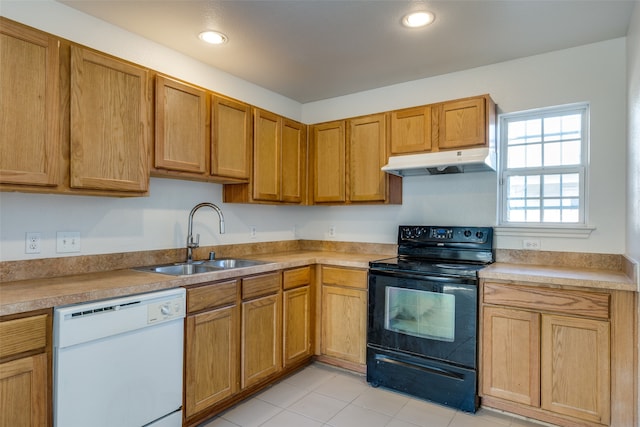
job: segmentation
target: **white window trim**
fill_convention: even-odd
[[[497,182],[498,187],[497,210],[497,226],[493,228],[496,236],[534,237],[584,238],[588,238],[596,227],[590,224],[588,216],[589,210],[589,193],[588,188],[590,133],[589,116],[590,106],[588,102],[582,102],[555,107],[549,107],[534,109],[513,113],[506,113],[499,115],[498,120],[499,147],[498,154],[499,175]],[[584,117],[583,128],[586,136],[585,149],[581,153],[583,157],[581,165],[584,169],[582,173],[583,182],[581,183],[580,198],[584,205],[582,223],[538,223],[506,222],[505,188],[504,181],[505,177],[506,159],[503,154],[506,144],[506,134],[502,133],[506,119],[533,117],[539,117],[548,112],[552,115],[560,114],[564,111],[573,111],[584,107],[587,111]]]

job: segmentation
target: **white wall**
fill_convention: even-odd
[[[41,2],[2,2],[0,13],[10,18],[200,85],[289,117],[312,123],[490,92],[502,112],[582,101],[591,102],[592,148],[590,223],[597,228],[588,239],[541,238],[542,249],[583,252],[623,253],[625,249],[626,59],[624,38],[393,86],[303,105],[213,69],[168,49],[49,0]],[[494,225],[496,217],[496,174],[485,173],[404,178],[404,201],[402,206],[344,206],[328,207],[250,206],[221,204],[221,185],[158,179],[151,179],[151,197],[129,199],[0,193],[0,255],[2,260],[12,260],[55,257],[55,231],[81,231],[82,254],[97,254],[184,246],[188,212],[198,202],[211,201],[220,205],[226,216],[227,234],[217,234],[217,219],[213,212],[202,211],[197,214],[195,227],[204,245],[292,239],[327,239],[330,225],[336,227],[336,240],[389,243],[395,242],[397,227],[399,223]],[[42,252],[37,255],[24,255],[24,232],[37,231],[42,233]],[[522,248],[522,238],[500,237],[496,246],[503,248]],[[254,241],[249,236],[250,225],[256,226],[258,233]]]

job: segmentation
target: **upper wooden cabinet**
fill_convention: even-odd
[[[438,115],[438,148],[443,150],[488,145],[494,136],[495,120],[495,105],[488,95],[475,97],[446,102],[439,104],[436,110]]]
[[[61,158],[59,125],[61,118],[58,104],[59,96],[59,40],[50,35],[18,24],[0,17],[0,94],[0,176],[0,183],[9,184],[23,184],[39,186],[53,186],[57,184],[60,177],[58,170]]]
[[[346,202],[346,149],[345,128],[346,124],[345,120],[336,121],[313,125],[311,132],[311,146],[310,171],[312,175],[310,182],[314,203],[334,203]]]
[[[156,78],[156,122],[154,168],[151,173],[156,176],[180,178],[225,183],[230,182],[245,182],[249,179],[251,159],[251,108],[248,104],[212,94],[204,89],[163,76],[159,74]]]
[[[148,189],[149,179],[149,119],[150,103],[148,95],[148,70],[78,46],[71,46],[71,70],[70,185],[73,188],[145,193]]]
[[[431,105],[423,106],[394,111],[390,112],[391,122],[391,131],[390,154],[393,155],[430,151],[432,148],[432,118]]]
[[[473,97],[393,111],[391,112],[390,155],[400,155],[425,152],[487,146],[495,144],[495,104],[488,94]]]
[[[250,178],[251,170],[252,122],[251,106],[247,104],[227,98],[215,95],[212,99],[211,162],[211,172],[212,176],[238,181],[246,181]]]
[[[208,151],[208,132],[207,91],[189,85],[158,74],[155,80],[155,134],[154,167],[162,169],[189,172],[199,174],[206,174],[208,169],[206,163]]]
[[[306,202],[306,157],[307,149],[306,126],[302,124],[267,111],[255,108],[254,113],[253,154],[253,175],[249,184],[243,185],[224,185],[224,201],[242,203],[285,203],[300,204]]]
[[[386,163],[388,150],[387,116],[384,112],[374,115],[320,124],[312,126],[311,160],[312,175],[313,203],[401,203],[401,177],[387,175],[380,169]]]

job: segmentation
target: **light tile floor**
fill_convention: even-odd
[[[485,409],[481,409],[473,415],[428,402],[386,389],[370,387],[363,376],[318,363],[314,363],[295,374],[268,388],[259,394],[231,408],[214,419],[203,423],[200,427],[393,427],[539,427],[543,425]]]

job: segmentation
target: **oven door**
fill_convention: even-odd
[[[474,369],[477,365],[477,332],[478,288],[476,279],[427,276],[405,272],[370,270],[369,277],[368,324],[368,345],[443,361]]]

